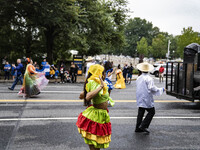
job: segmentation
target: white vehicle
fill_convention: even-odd
[[[150,73],[154,75],[156,76],[154,77],[159,77],[159,70],[162,65],[164,68],[164,75],[166,75],[166,67],[167,65],[165,64],[155,64],[153,65],[154,67],[154,71],[153,69]],[[169,72],[168,75],[171,71],[171,64],[168,64],[168,71]],[[174,64],[173,70],[175,71],[175,66]]]

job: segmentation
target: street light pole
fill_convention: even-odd
[[[170,46],[171,42],[172,41],[168,40],[168,51],[166,55],[167,57],[167,59],[169,59],[170,51]]]

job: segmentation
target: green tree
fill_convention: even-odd
[[[142,37],[142,39],[138,42],[137,43],[137,52],[141,55],[148,56],[148,44],[146,38]]]
[[[163,34],[159,34],[159,35],[154,38],[153,37],[152,44],[152,49],[151,54],[152,52],[153,57],[158,58],[165,58],[165,56],[167,52],[167,47],[168,43],[167,39]]]
[[[199,35],[198,33],[193,31],[192,27],[188,27],[187,29],[185,28],[183,28],[182,35],[178,36],[177,47],[178,45],[177,51],[180,57],[183,58],[183,53],[185,46],[186,46],[192,43],[196,43],[200,44],[200,37],[197,35]]]
[[[144,19],[139,18],[135,18],[133,19],[129,19],[125,29],[125,32],[127,45],[124,51],[124,54],[127,55],[134,56],[136,52],[137,44],[137,42],[141,40],[142,37],[145,37],[149,46],[150,45],[152,44],[152,39],[157,36],[160,32],[158,27],[153,27],[153,25],[152,23],[147,21]]]
[[[101,53],[112,53],[116,50],[120,51],[125,44],[124,29],[124,23],[126,19],[126,14],[128,10],[126,8],[127,0],[115,0],[111,1],[97,0],[88,0],[84,1],[76,0],[58,0],[54,1],[52,0],[48,1],[36,0],[27,0],[19,1],[21,0],[12,1],[10,0],[6,1],[0,0],[0,20],[1,18],[0,27],[0,39],[5,39],[0,46],[0,51],[4,51],[8,54],[12,51],[16,51],[22,56],[40,57],[45,54],[47,55],[47,59],[51,64],[53,60],[60,59],[64,59],[65,56],[70,58],[69,50],[74,49],[79,50],[80,54],[93,55]],[[3,35],[8,35],[6,40]]]
[[[115,51],[117,49],[121,49],[125,43],[124,30],[124,24],[126,17],[126,11],[127,13],[126,4],[127,2],[124,0],[102,1],[97,0],[91,1],[91,0],[81,1],[81,8],[85,8],[85,11],[82,12],[84,21],[81,25],[81,34],[85,37],[84,41],[86,42],[85,46],[87,47],[85,55],[93,55],[101,53],[111,53]]]

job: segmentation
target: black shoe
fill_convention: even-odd
[[[145,132],[139,128],[137,128],[136,127],[135,132]]]
[[[35,95],[38,95],[42,92],[39,92]]]
[[[13,91],[13,89],[9,87],[8,88],[8,89]]]
[[[145,132],[149,134],[150,132],[150,130],[149,132],[147,128],[139,128],[144,132]]]

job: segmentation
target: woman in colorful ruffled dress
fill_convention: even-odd
[[[111,126],[110,119],[107,108],[108,104],[108,101],[112,99],[109,97],[108,88],[104,81],[105,77],[104,67],[100,65],[96,64],[89,67],[88,74],[84,87],[84,92],[81,93],[80,98],[84,98],[85,104],[89,105],[91,100],[93,104],[93,105],[88,106],[86,110],[79,114],[77,123],[76,124],[78,128],[79,133],[81,134],[84,139],[85,143],[89,145],[90,150],[98,150],[101,148],[108,148],[111,140]]]
[[[19,95],[23,95],[26,99],[34,95],[36,95],[40,94],[40,91],[47,85],[49,80],[47,80],[44,73],[40,73],[35,71],[35,67],[33,65],[33,61],[31,59],[27,58],[26,60],[27,64],[26,69],[24,76],[24,82],[22,87],[19,93],[17,94]]]
[[[126,88],[125,81],[124,76],[123,78],[122,71],[120,65],[118,65],[118,69],[116,71],[117,81],[115,85],[113,86],[118,89],[122,89]]]

